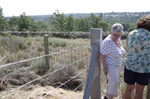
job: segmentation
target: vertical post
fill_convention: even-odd
[[[49,54],[49,50],[48,41],[48,35],[46,33],[44,36],[44,45],[45,55]],[[49,65],[49,56],[46,56],[45,59],[47,68],[49,69],[50,68]]]
[[[71,52],[71,63],[75,62],[73,60],[73,53],[72,55],[73,51],[72,49]]]
[[[149,85],[147,87],[147,95],[146,99],[150,99],[150,82]]]
[[[83,51],[84,50],[80,50],[82,51],[82,57],[81,55],[82,58],[83,59],[83,54],[84,56]],[[82,60],[82,64],[85,62]]]
[[[94,28],[90,30],[91,38],[91,42],[92,50],[90,62],[88,72],[86,84],[85,88],[84,93],[83,99],[89,99],[91,94],[91,99],[101,99],[101,74],[100,76],[101,72],[100,59],[99,55],[100,47],[102,39],[102,29],[98,28]]]

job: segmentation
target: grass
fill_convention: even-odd
[[[34,37],[28,36],[24,38],[25,37],[17,36],[12,36],[8,35],[10,36],[0,36],[0,55],[1,61],[0,65],[1,65],[27,59],[44,55],[44,37],[38,36]],[[54,70],[58,67],[60,68],[63,66],[65,66],[85,57],[89,55],[90,55],[90,50],[87,48],[80,48],[82,49],[74,50],[73,50],[50,56],[50,62],[49,66],[51,67],[47,67],[45,60],[45,58],[36,59],[31,61],[26,62],[26,66],[31,69],[28,70],[34,72],[40,76],[45,74]],[[73,48],[80,47],[87,45],[89,45],[90,41],[89,39],[77,39],[79,38],[74,39],[70,39],[54,38],[49,37],[48,41],[49,47],[49,52],[52,53],[59,52],[64,50],[68,50]],[[65,81],[67,76],[69,80],[71,78],[68,76],[73,76],[75,75],[84,68],[88,66],[86,66],[87,64],[85,60],[78,63],[75,63],[71,68],[67,68],[57,73],[50,78],[48,77],[47,81],[49,81],[52,83],[54,83],[58,81]],[[82,75],[81,74],[79,78],[83,79]],[[22,67],[21,65],[20,69]],[[52,79],[53,76],[53,81]]]

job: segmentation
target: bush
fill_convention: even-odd
[[[58,38],[52,39],[54,38],[50,38],[48,41],[48,44],[54,47],[59,47],[57,46],[65,47],[67,44],[67,42],[59,39]]]
[[[49,75],[46,79],[52,84],[50,85],[57,86],[67,81],[69,82],[67,83],[62,87],[73,89],[79,86],[82,82],[83,81],[81,77],[79,76],[75,77],[73,76],[77,75],[78,71],[77,73],[77,69],[75,65],[73,65],[62,69],[57,72],[56,72],[51,75]],[[51,68],[51,72],[59,69],[63,67],[63,65],[59,63],[57,63],[53,65],[53,68]],[[80,90],[82,89],[82,85],[81,88],[78,89]]]
[[[74,34],[72,34],[72,38],[75,39],[77,39],[77,36]]]
[[[26,49],[27,48],[27,44],[26,46],[24,39],[20,38],[21,37],[16,37],[13,41],[13,45],[15,46],[16,50],[21,49]]]
[[[7,33],[0,33],[1,36],[11,36],[11,34]]]
[[[38,59],[34,61],[33,61],[31,65],[32,65],[32,70],[35,70],[38,75],[44,75],[49,69],[49,68],[46,64],[45,60],[44,59],[46,58],[41,58],[43,59]]]
[[[11,63],[17,61],[18,61],[18,60],[15,54],[11,53],[10,55],[10,53],[6,53],[6,61],[4,62],[9,63]]]
[[[37,51],[43,51],[44,49],[42,45],[38,45]]]

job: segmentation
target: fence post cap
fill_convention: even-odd
[[[102,30],[103,32],[102,28],[92,28],[90,31],[90,36],[91,34],[90,38],[91,36],[91,47],[94,43],[95,45],[96,43],[97,47],[100,47],[100,42],[102,39]]]
[[[45,36],[48,36],[48,34],[45,34]]]

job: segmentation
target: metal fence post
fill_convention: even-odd
[[[89,99],[91,94],[91,99],[101,99],[101,84],[100,86],[101,82],[101,68],[99,53],[102,40],[102,29],[100,28],[94,28],[90,30],[91,38],[91,43],[92,49],[90,62],[88,72],[86,83],[86,86],[85,87],[83,99]]]

